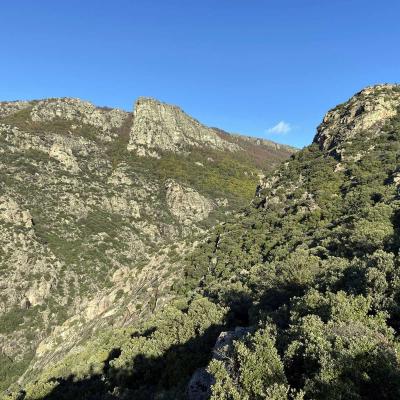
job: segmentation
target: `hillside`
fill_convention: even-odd
[[[399,331],[400,327],[399,301],[400,297],[399,253],[400,237],[400,87],[395,85],[380,85],[367,88],[326,114],[311,145],[294,155],[266,178],[258,188],[252,204],[214,228],[198,246],[176,261],[185,272],[173,283],[170,302],[147,318],[120,329],[110,328],[91,338],[88,343],[59,362],[45,368],[38,375],[26,377],[23,387],[9,398],[40,399],[275,399],[398,399],[400,395]]]
[[[96,106],[80,99],[63,98],[0,103],[0,389],[4,390],[26,372],[30,376],[59,360],[71,351],[75,351],[93,335],[109,326],[119,327],[128,326],[163,307],[170,298],[171,286],[182,270],[177,261],[182,253],[189,251],[211,226],[226,219],[232,211],[249,203],[260,177],[295,150],[265,141],[251,142],[245,137],[221,134],[217,129],[204,126],[177,107],[146,98],[138,99],[132,112]]]

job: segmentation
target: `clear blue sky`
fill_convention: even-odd
[[[0,99],[5,100],[72,96],[89,100],[97,104],[131,109],[133,101],[139,96],[150,96],[178,105],[204,123],[231,131],[267,138],[301,147],[311,141],[317,125],[327,110],[367,85],[382,82],[400,82],[400,2],[396,0],[195,0],[115,0],[111,1],[57,0],[2,1],[0,12]]]

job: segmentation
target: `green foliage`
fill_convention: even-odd
[[[351,157],[341,161],[341,168],[337,169],[338,159],[313,145],[293,156],[287,167],[282,167],[275,175],[279,178],[271,188],[262,189],[260,200],[254,202],[254,209],[246,209],[240,217],[215,230],[214,235],[187,260],[185,290],[194,289],[229,308],[236,319],[243,321],[246,313],[250,323],[260,329],[246,342],[257,339],[265,322],[276,329],[276,347],[267,351],[270,358],[277,354],[283,364],[283,380],[278,383],[270,381],[262,387],[259,373],[266,372],[264,361],[260,370],[248,360],[264,359],[257,347],[246,346],[249,358],[240,360],[236,352],[230,365],[220,361],[212,361],[211,370],[216,380],[214,387],[214,398],[268,398],[265,390],[279,387],[287,392],[279,398],[292,398],[297,395],[309,399],[397,399],[400,395],[400,364],[397,354],[399,346],[397,336],[400,332],[399,295],[399,191],[391,177],[398,171],[400,127],[393,119],[374,141],[373,149],[365,140],[346,144],[346,154],[364,154],[356,163]],[[248,379],[246,384],[241,380],[245,375]],[[195,289],[200,281],[201,289]]]
[[[17,326],[21,327],[22,326],[34,328],[36,327],[35,318],[38,312],[42,310],[40,306],[36,306],[25,309],[23,308],[16,307],[0,315],[0,334],[7,334],[13,332]]]
[[[341,292],[324,296],[314,292],[299,301],[301,312],[294,311],[288,333],[291,340],[286,346],[284,357],[287,374],[293,385],[302,387],[307,398],[320,399],[354,399],[397,398],[400,394],[400,374],[399,361],[396,354],[398,345],[394,338],[394,331],[387,326],[385,314],[379,313],[374,316],[369,315],[371,302],[363,296],[348,296]],[[311,301],[311,309],[305,312]],[[322,321],[320,313],[327,322]]]
[[[230,386],[233,398],[248,399],[275,399],[287,397],[288,389],[283,364],[275,347],[275,340],[268,330],[264,331],[260,330],[253,336],[244,340],[237,341],[231,355],[225,363],[221,361],[214,360],[210,365],[210,371],[220,377],[213,389],[213,394],[212,399],[229,398],[228,393],[224,391],[224,385],[219,385],[223,376],[223,369],[227,370],[224,378],[232,382]],[[236,375],[229,375],[227,371],[235,371]]]
[[[86,399],[89,393],[94,392],[98,399],[117,388],[124,391],[124,398],[147,399],[150,392],[156,391],[160,399],[173,399],[184,398],[184,386],[191,375],[198,367],[205,366],[210,358],[210,350],[214,343],[225,319],[226,310],[202,297],[189,302],[184,310],[179,310],[176,306],[172,305],[139,327],[106,332],[96,340],[90,343],[79,354],[71,354],[60,363],[49,369],[31,384],[26,387],[26,399],[66,399],[75,398]]]
[[[109,145],[108,155],[111,159],[114,169],[119,163],[123,162],[130,166],[133,170],[142,172],[154,178],[164,181],[171,178],[183,184],[188,185],[213,198],[227,198],[230,202],[231,209],[246,205],[252,198],[258,179],[259,170],[244,152],[233,153],[198,149],[192,149],[190,156],[186,154],[164,153],[161,158],[141,157],[126,150],[127,138],[121,137]]]
[[[21,376],[26,369],[30,362],[34,354],[27,354],[24,358],[20,359],[20,358],[16,359],[5,355],[0,353],[0,375],[2,378],[0,382],[0,394],[8,388],[14,382],[15,376]]]

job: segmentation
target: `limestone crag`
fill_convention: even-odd
[[[92,103],[78,99],[72,98],[62,98],[60,99],[51,99],[38,101],[33,107],[31,111],[31,115],[32,121],[37,122],[52,121],[57,118],[64,119],[68,121],[78,121],[81,123],[93,126],[103,131],[109,132],[114,128],[120,128],[130,113],[119,109],[104,109],[94,106]]]
[[[190,188],[183,186],[172,180],[166,182],[166,200],[170,211],[179,221],[185,225],[190,225],[196,221],[198,222],[208,217],[210,213],[216,206],[212,201],[201,195],[196,191]]]
[[[80,169],[78,164],[74,156],[70,147],[64,146],[58,143],[54,143],[49,151],[49,156],[55,159],[61,163],[65,168],[73,173],[78,173]]]
[[[206,127],[196,120],[183,112],[179,107],[166,104],[150,98],[139,98],[135,105],[133,120],[133,125],[131,129],[128,150],[133,151],[140,155],[149,155],[155,157],[159,156],[159,151],[181,152],[189,149],[189,147],[208,147],[213,149],[233,151],[238,150],[239,146],[224,140],[218,136],[214,129]]]
[[[368,87],[358,93],[345,103],[336,107],[327,113],[318,128],[314,141],[319,144],[322,149],[332,149],[339,146],[339,148],[341,143],[348,141],[357,136],[364,131],[374,128],[378,132],[385,122],[397,114],[400,103],[400,85],[375,85],[377,86]]]
[[[9,197],[5,196],[0,196],[0,221],[2,221],[13,224],[23,226],[27,228],[32,228],[32,216],[28,210],[21,210],[17,202],[13,199]]]

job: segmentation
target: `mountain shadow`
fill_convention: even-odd
[[[198,368],[207,366],[211,358],[211,351],[220,332],[224,329],[224,325],[212,325],[204,333],[193,338],[184,343],[171,346],[160,356],[148,356],[144,354],[137,355],[128,363],[129,367],[125,368],[115,368],[112,361],[118,358],[121,354],[121,349],[116,348],[110,351],[101,373],[90,372],[88,377],[80,379],[73,375],[63,378],[53,378],[48,382],[57,382],[57,386],[40,400],[84,400],[147,399],[174,399],[185,398],[185,390],[192,375]],[[22,392],[18,400],[29,399]]]

